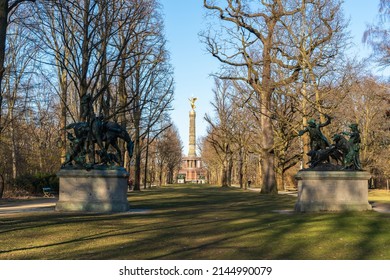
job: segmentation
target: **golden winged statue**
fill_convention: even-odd
[[[191,106],[191,107],[194,111],[195,107],[196,109],[195,102],[197,99],[196,97],[193,97],[189,98],[189,99]]]

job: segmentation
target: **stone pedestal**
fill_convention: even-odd
[[[56,211],[98,212],[123,212],[129,210],[129,205],[127,199],[127,188],[128,190],[127,180],[129,175],[124,168],[114,170],[81,170],[61,169],[57,174],[60,180],[59,195],[59,200],[56,205]]]
[[[362,171],[299,171],[296,176],[298,183],[298,199],[295,205],[295,211],[302,212],[333,211],[338,211],[349,210],[358,211],[371,210],[372,208],[368,201],[368,181],[371,177],[370,173]]]

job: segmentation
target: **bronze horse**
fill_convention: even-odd
[[[118,145],[118,138],[123,139],[126,143],[126,148],[128,152],[130,159],[133,154],[133,149],[134,145],[128,132],[121,126],[118,123],[109,121],[105,122],[100,118],[94,118],[91,123],[91,127],[87,122],[79,122],[68,125],[65,129],[73,129],[77,140],[76,146],[73,151],[69,158],[64,164],[64,165],[68,164],[77,157],[77,155],[83,151],[86,153],[88,143],[96,143],[100,148],[102,157],[104,157],[110,145],[115,149],[117,153],[117,157],[119,160],[121,165],[123,166],[123,160],[121,155],[121,151]]]
[[[321,163],[330,163],[330,158],[334,159],[338,163],[344,164],[344,159],[351,147],[347,139],[343,136],[339,134],[335,134],[333,138],[334,143],[329,147],[323,149],[317,150],[311,150],[306,154],[311,157],[310,161],[308,163],[311,169],[316,166]]]

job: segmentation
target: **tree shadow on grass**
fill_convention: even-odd
[[[0,247],[0,258],[9,259],[379,259],[390,258],[389,253],[379,254],[377,248],[386,248],[390,238],[386,233],[390,230],[388,215],[367,212],[325,213],[295,213],[289,215],[271,212],[274,210],[293,209],[296,198],[283,195],[267,196],[235,189],[207,188],[187,187],[155,189],[128,195],[131,207],[137,209],[151,209],[147,214],[83,214],[45,213],[20,215],[10,218],[0,217],[0,243],[8,242]]]

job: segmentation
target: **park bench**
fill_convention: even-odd
[[[297,191],[297,188],[294,186],[286,186],[284,187],[285,191],[292,192]]]
[[[51,186],[44,186],[46,187],[42,187],[42,192],[43,190],[44,197],[55,197],[55,196],[57,193],[56,189],[55,191]]]

